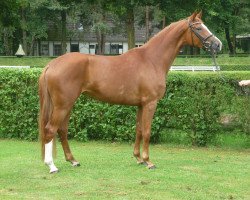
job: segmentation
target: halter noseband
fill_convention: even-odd
[[[192,32],[193,33],[199,38],[202,43],[204,48],[209,51],[211,47],[211,45],[207,40],[211,37],[213,37],[213,34],[211,34],[206,37],[205,38],[201,36],[193,26],[196,24],[203,24],[200,22],[196,22],[192,23],[189,21],[188,20],[190,30],[192,31],[191,34],[192,42],[194,47]]]

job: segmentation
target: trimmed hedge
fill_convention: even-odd
[[[223,71],[250,71],[250,65],[246,65],[248,64],[244,65],[220,65],[220,70]]]
[[[240,88],[237,83],[238,80],[246,79],[250,79],[250,71],[243,72],[225,72],[221,73],[205,72],[170,72],[168,76],[167,87],[167,92],[164,98],[159,102],[153,123],[152,132],[152,141],[157,143],[164,129],[171,128],[186,130],[193,144],[205,146],[221,128],[220,119],[222,115],[234,116],[236,126],[240,131],[249,133],[249,118],[250,114],[249,99],[249,88]],[[37,119],[39,104],[37,88],[37,82],[42,69],[26,69],[22,70],[10,69],[0,69],[0,138],[17,138],[29,140],[36,140],[38,137],[38,130]],[[82,141],[97,139],[113,141],[134,141],[135,137],[135,125],[136,107],[112,105],[95,101],[83,95],[77,101],[71,115],[69,131],[69,137]],[[221,74],[224,77],[225,81],[221,78]]]

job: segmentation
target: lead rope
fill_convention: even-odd
[[[225,78],[222,74],[217,63],[216,59],[216,55],[212,49],[210,49],[210,53],[214,64],[215,68],[218,73],[220,77],[223,81],[225,84],[227,82]]]
[[[212,49],[210,51],[213,62],[215,66],[216,70],[218,73],[220,77],[223,81],[225,83],[229,83],[233,84],[235,88],[237,93],[239,93],[236,95],[241,95],[250,96],[250,92],[249,88],[248,88],[245,86],[239,86],[239,82],[236,80],[231,80],[230,83],[228,78],[228,82],[225,78],[225,76],[223,76],[220,70],[216,60],[216,56]]]

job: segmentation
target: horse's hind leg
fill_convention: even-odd
[[[60,125],[63,121],[67,115],[68,111],[67,109],[55,108],[54,107],[51,118],[46,126],[45,145],[45,152],[44,163],[48,165],[50,169],[50,173],[56,173],[58,170],[53,161],[53,140],[55,137],[58,129]]]
[[[58,130],[58,133],[61,141],[62,147],[63,148],[66,161],[67,161],[71,162],[72,166],[80,166],[80,163],[77,161],[75,159],[71,152],[68,142],[67,136],[68,132],[68,126],[70,115],[69,113],[64,120],[61,126]]]

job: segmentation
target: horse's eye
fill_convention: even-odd
[[[201,27],[197,27],[196,29],[197,31],[201,31],[203,29]]]

